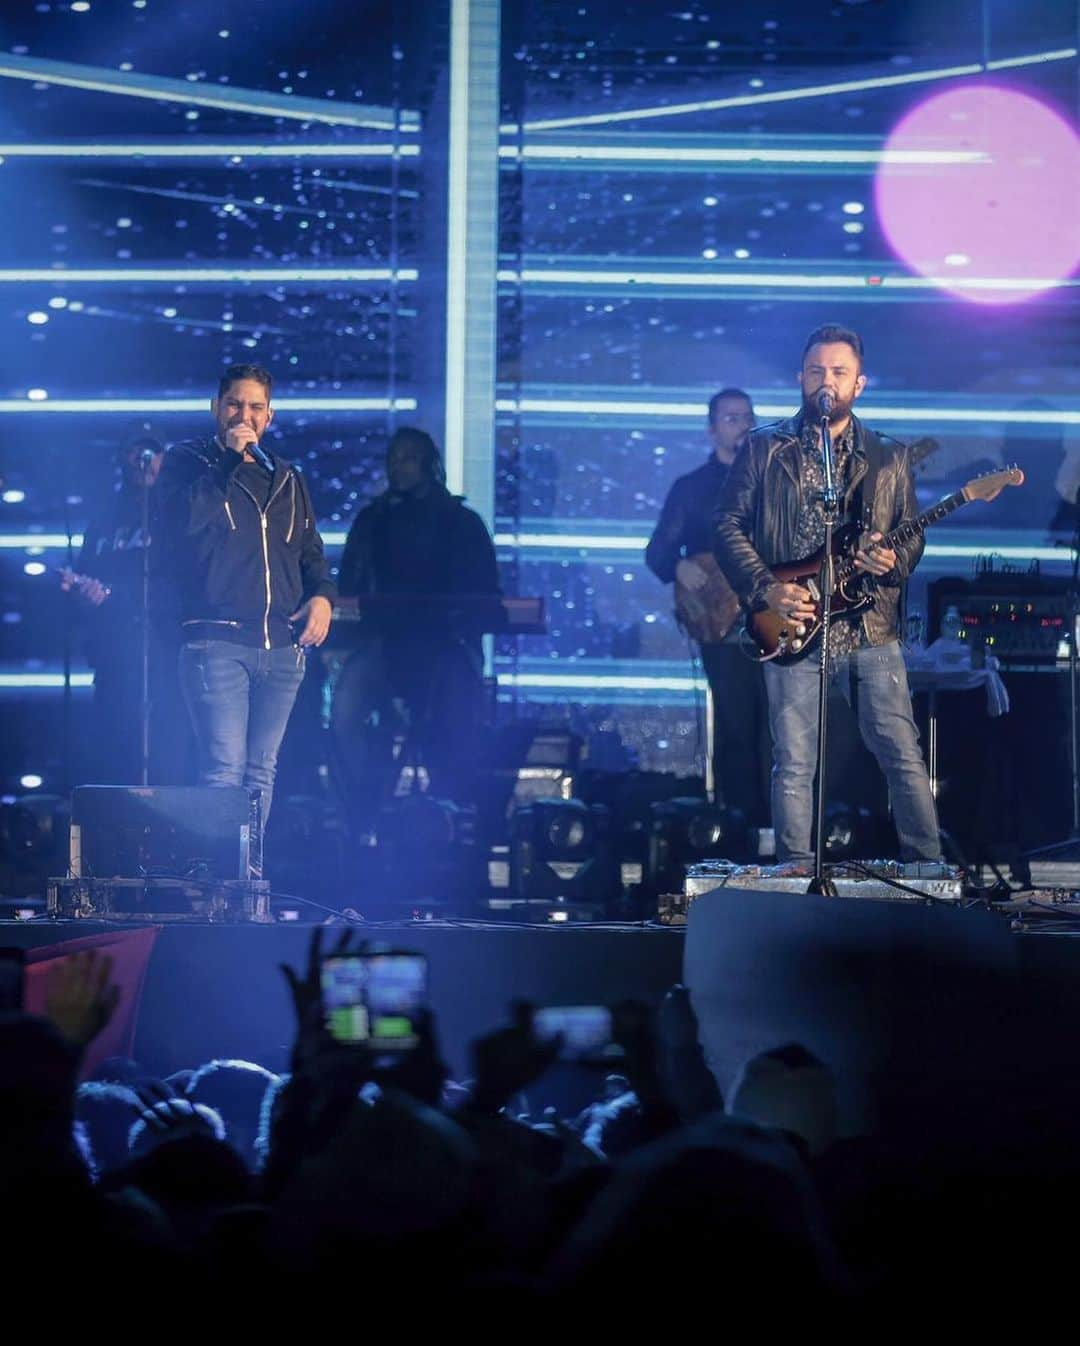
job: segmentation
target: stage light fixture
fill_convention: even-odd
[[[828,863],[858,858],[865,858],[874,853],[877,830],[873,816],[866,807],[840,802],[827,805],[824,834],[825,858]]]
[[[609,810],[600,805],[589,805],[579,799],[539,799],[515,812],[511,821],[511,892],[518,901],[550,902],[558,898],[605,907],[619,896],[619,869],[611,842]]]
[[[368,894],[376,906],[382,902],[399,911],[401,907],[450,908],[463,915],[479,903],[483,886],[485,860],[477,843],[477,809],[426,793],[416,792],[391,800],[377,815],[374,831],[375,845],[368,856],[357,856],[366,863]]]
[[[745,818],[740,811],[712,804],[704,797],[679,797],[652,805],[649,840],[648,879],[650,891],[655,894],[681,891],[687,866],[706,860],[728,860],[740,863],[750,859],[750,838]]]

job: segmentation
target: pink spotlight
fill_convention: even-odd
[[[915,270],[966,300],[987,304],[1008,304],[1028,300],[1070,274],[1080,259],[1080,141],[1070,124],[1030,95],[1002,87],[971,83],[930,98],[900,120],[887,141],[885,160],[876,172],[875,195],[878,217],[893,250]],[[928,151],[938,162],[925,163]]]

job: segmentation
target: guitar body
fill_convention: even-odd
[[[675,580],[675,616],[680,627],[693,639],[699,643],[719,643],[730,631],[734,625],[740,609],[739,601],[711,552],[704,552],[688,557],[708,574],[707,584],[697,590],[690,590]]]
[[[779,582],[799,584],[810,591],[814,598],[815,616],[812,620],[798,623],[769,608],[747,615],[747,629],[758,649],[761,660],[786,665],[801,662],[814,646],[821,628],[822,584],[824,547],[812,556],[772,568]],[[841,580],[832,595],[832,620],[851,619],[863,611],[872,601],[872,594],[859,576],[852,576]],[[850,552],[858,537],[858,529],[850,526],[836,531],[833,538],[833,555],[840,558]]]

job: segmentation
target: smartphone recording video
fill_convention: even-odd
[[[418,1044],[418,1016],[427,1003],[427,958],[423,955],[404,951],[331,957],[323,961],[321,974],[322,996],[327,1027],[335,1039],[344,1043],[364,1043],[379,1051],[409,1050]]]
[[[602,1063],[623,1059],[623,1051],[612,1039],[612,1016],[609,1008],[601,1006],[557,1006],[538,1009],[534,1014],[533,1025],[535,1034],[544,1041],[561,1034],[563,1040],[559,1060]]]

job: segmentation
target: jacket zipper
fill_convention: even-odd
[[[224,507],[232,531],[236,531],[237,527],[228,501],[226,499]]]
[[[271,494],[267,501],[265,509],[261,508],[254,496],[241,481],[236,484],[251,498],[260,517],[262,550],[264,566],[265,603],[263,620],[264,648],[270,651],[269,617],[272,600],[271,575],[268,545],[268,510],[285,483],[284,479],[276,491]],[[291,481],[291,472],[287,479]]]

